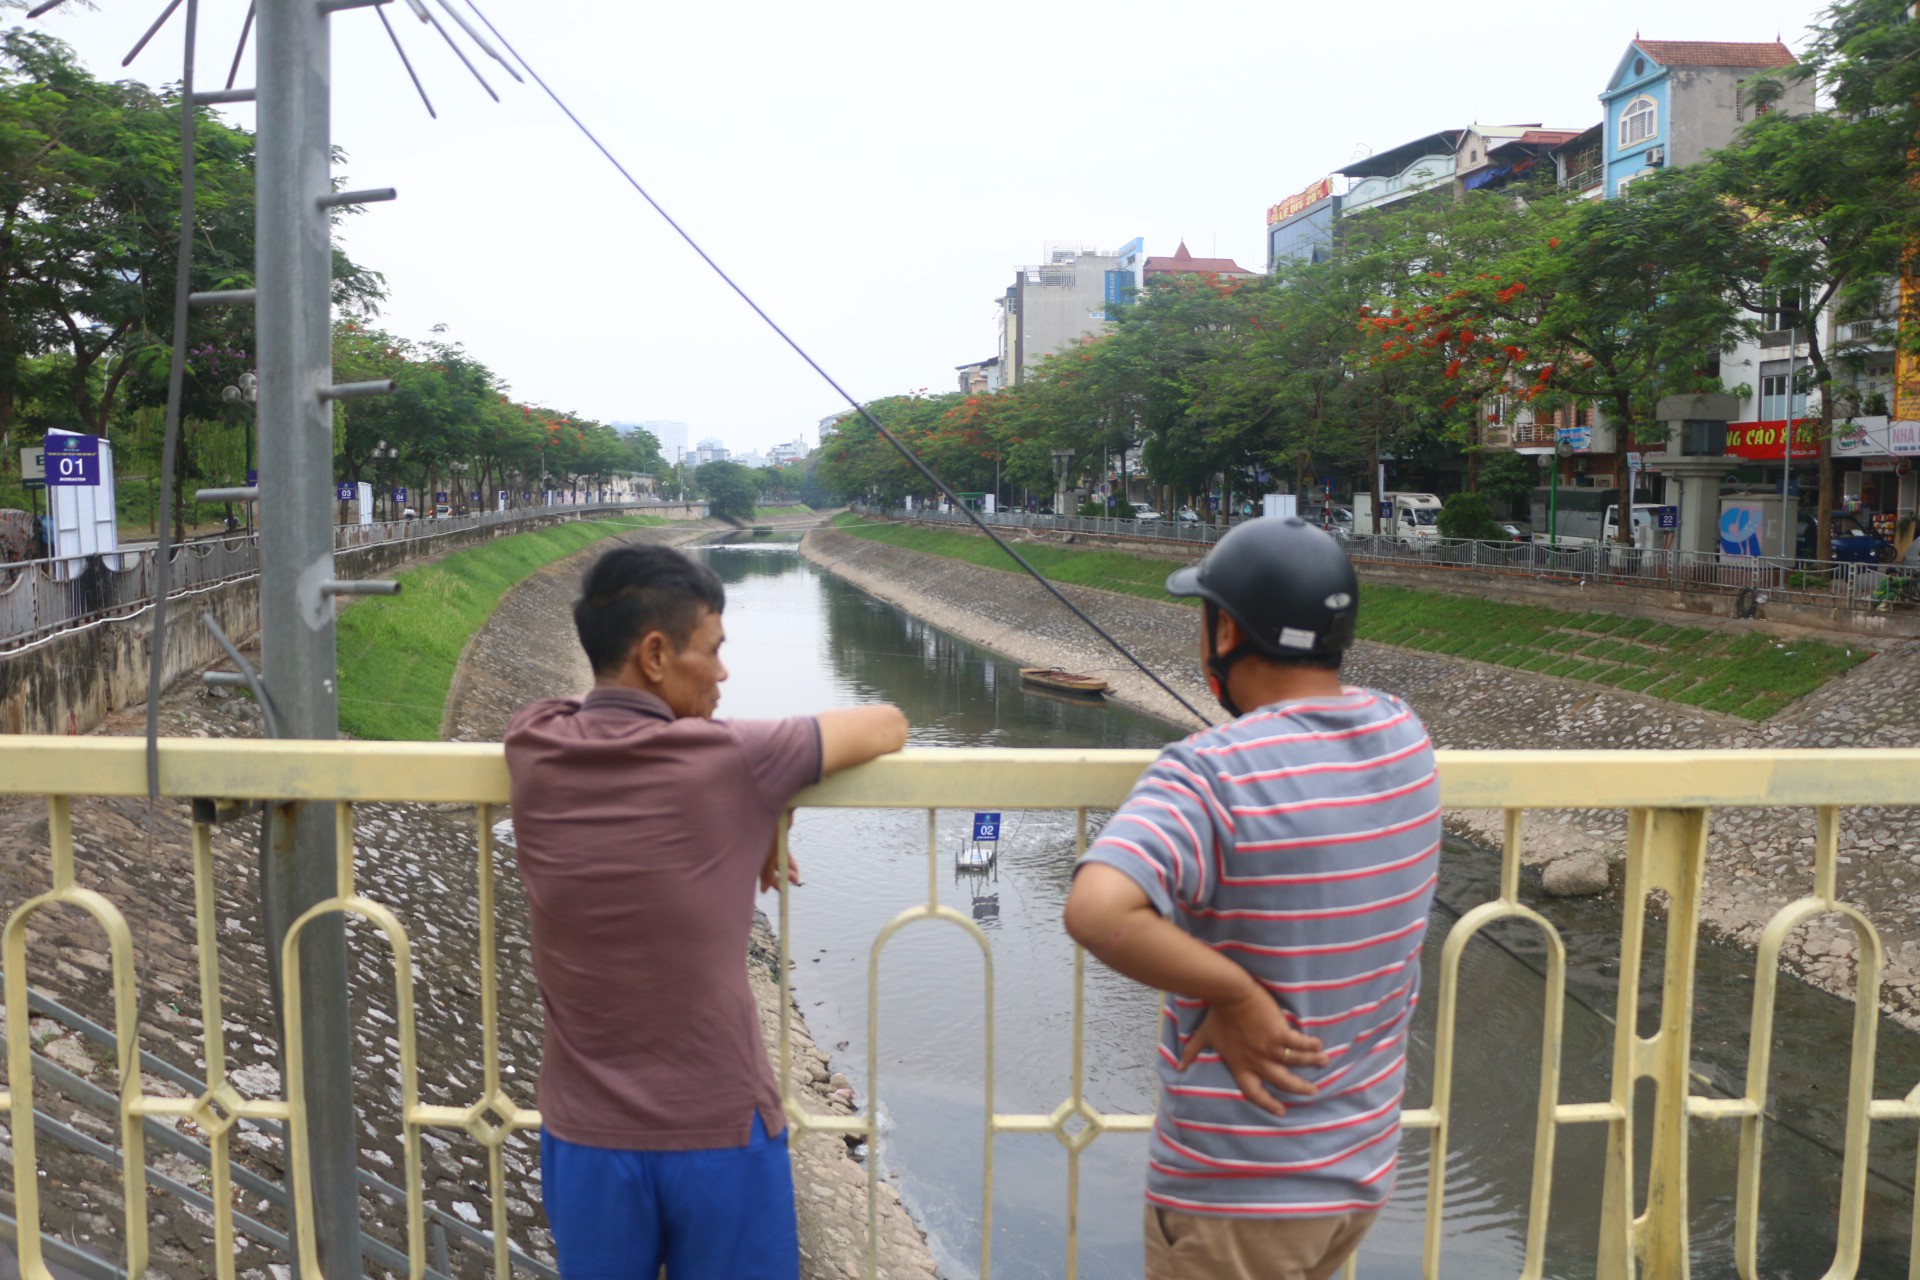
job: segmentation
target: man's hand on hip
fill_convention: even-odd
[[[1275,1115],[1284,1115],[1287,1108],[1265,1088],[1269,1084],[1292,1094],[1313,1095],[1318,1088],[1295,1073],[1291,1067],[1324,1067],[1329,1060],[1320,1040],[1295,1029],[1266,990],[1256,988],[1237,998],[1209,1004],[1207,1014],[1185,1046],[1177,1067],[1184,1072],[1206,1049],[1215,1050],[1248,1101]]]

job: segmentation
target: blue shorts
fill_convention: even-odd
[[[541,1132],[542,1201],[551,1226],[563,1280],[656,1280],[663,1264],[668,1280],[799,1280],[797,1226],[787,1134],[770,1139],[756,1111],[747,1147],[697,1150],[633,1151],[579,1145]]]

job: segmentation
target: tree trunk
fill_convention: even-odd
[[[1808,358],[1815,374],[1815,383],[1821,394],[1820,422],[1815,443],[1818,473],[1818,499],[1815,558],[1823,562],[1832,560],[1832,514],[1835,508],[1835,477],[1831,451],[1832,421],[1832,384],[1825,354],[1819,343],[1817,323],[1808,322]],[[1785,452],[1790,464],[1796,420],[1793,412],[1794,388],[1788,387],[1788,444]]]
[[[1629,447],[1632,441],[1631,404],[1629,395],[1623,391],[1615,395],[1618,417],[1614,427],[1616,454],[1614,476],[1616,494],[1623,495],[1616,499],[1618,518],[1615,540],[1620,545],[1631,545],[1633,541],[1633,505],[1634,501],[1628,457]]]

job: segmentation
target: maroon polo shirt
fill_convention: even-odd
[[[662,698],[634,689],[600,686],[585,697],[534,702],[515,715],[505,736],[518,864],[529,902],[533,963],[544,1007],[546,1039],[537,1099],[546,1129],[566,1141],[603,1148],[670,1150],[746,1146],[756,1110],[772,1136],[785,1122],[747,977],[745,958],[759,871],[772,847],[777,821],[794,794],[820,778],[821,748],[817,720],[727,721],[675,717]]]

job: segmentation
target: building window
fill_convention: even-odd
[[[1766,361],[1761,364],[1759,418],[1764,421],[1785,420],[1790,416],[1796,419],[1807,415],[1808,391],[1804,389],[1793,390],[1789,407],[1790,383],[1796,380],[1789,361]]]
[[[1776,332],[1798,329],[1803,323],[1807,299],[1805,287],[1794,287],[1782,290],[1766,299],[1771,305],[1760,313],[1761,328],[1766,331]]]
[[[1620,118],[1619,135],[1619,147],[1624,148],[1649,140],[1657,133],[1657,106],[1651,97],[1641,96],[1629,104]]]

